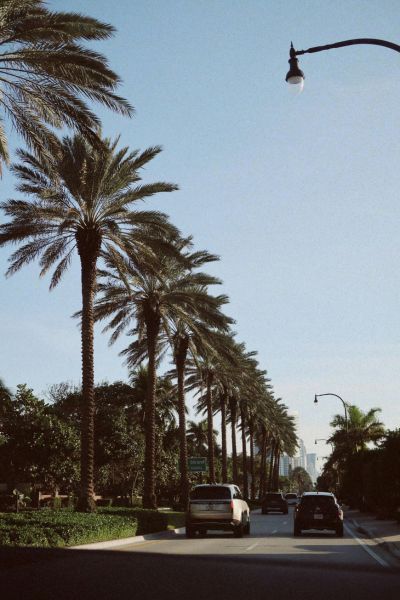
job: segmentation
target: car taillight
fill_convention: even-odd
[[[231,510],[233,511],[234,506],[233,501],[234,500],[231,500],[230,505]]]

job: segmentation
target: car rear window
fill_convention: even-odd
[[[294,493],[287,493],[285,496],[286,499],[297,499],[297,495]]]
[[[190,497],[192,500],[196,500],[211,499],[211,500],[218,499],[231,499],[231,493],[230,488],[221,486],[212,486],[208,487],[202,487],[196,488],[191,492]]]
[[[334,503],[334,498],[330,496],[303,496],[301,500],[301,505],[304,507],[313,507],[318,506],[321,508],[326,508],[332,506]]]
[[[265,496],[266,501],[267,500],[273,500],[282,499],[282,495],[279,493],[270,493]]]

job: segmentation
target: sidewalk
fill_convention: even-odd
[[[358,532],[376,541],[384,550],[388,551],[391,555],[400,560],[400,523],[394,520],[379,520],[374,514],[361,512],[357,510],[352,510],[348,509],[344,511],[345,521],[353,525]]]

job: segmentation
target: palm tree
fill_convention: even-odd
[[[218,410],[218,405],[215,405],[214,398],[215,394],[218,390],[219,374],[221,374],[221,381],[223,386],[224,373],[228,363],[234,366],[235,362],[235,348],[232,339],[233,335],[226,332],[210,331],[211,338],[209,344],[201,349],[195,361],[190,370],[190,374],[188,378],[188,389],[197,389],[200,395],[197,408],[197,412],[206,412],[207,416],[208,430],[208,453],[209,479],[210,483],[214,483],[216,478],[215,463],[215,452],[213,434],[214,426],[213,419],[215,410]]]
[[[138,270],[134,264],[125,264],[123,270],[111,261],[109,270],[103,273],[105,281],[98,286],[102,295],[96,302],[96,318],[103,319],[114,315],[105,330],[114,329],[111,341],[115,340],[133,320],[136,325],[129,333],[135,336],[135,341],[123,352],[130,367],[140,364],[143,360],[148,359],[149,378],[146,411],[146,440],[144,506],[150,508],[156,507],[155,486],[154,409],[156,399],[156,364],[159,353],[165,349],[168,339],[174,348],[174,357],[178,374],[178,399],[179,405],[181,494],[184,504],[187,500],[188,488],[186,434],[184,389],[183,391],[184,371],[187,351],[194,335],[200,340],[206,335],[207,325],[215,326],[224,324],[226,319],[220,311],[220,306],[226,302],[225,296],[214,297],[208,294],[207,286],[219,283],[219,280],[204,273],[194,272],[187,267],[194,269],[209,258],[206,252],[200,261],[199,253],[182,252],[182,259],[178,260],[172,256],[163,256],[155,270],[143,268]],[[181,251],[186,242],[181,240],[177,246]]]
[[[382,410],[379,408],[373,408],[366,412],[354,405],[348,406],[348,422],[339,414],[335,415],[330,425],[337,429],[327,442],[335,444],[335,455],[345,452],[359,452],[365,449],[370,442],[376,442],[384,436],[385,430],[384,425],[378,419],[377,414]]]
[[[130,152],[125,148],[117,151],[117,141],[103,140],[102,146],[92,146],[80,135],[62,139],[60,153],[55,156],[51,164],[48,160],[20,150],[21,163],[14,166],[13,170],[21,182],[19,190],[30,195],[29,200],[10,200],[0,204],[11,221],[0,226],[0,246],[10,242],[23,244],[10,258],[11,265],[6,274],[11,275],[36,258],[40,258],[41,276],[56,264],[51,280],[50,290],[57,285],[70,263],[74,250],[79,254],[81,268],[82,311],[81,316],[82,358],[82,394],[83,400],[81,450],[81,495],[78,509],[87,511],[95,509],[93,472],[94,450],[93,417],[94,413],[93,304],[96,285],[97,264],[106,252],[117,257],[129,252],[130,258],[138,264],[155,257],[156,249],[154,235],[177,235],[177,230],[170,225],[165,215],[154,211],[142,211],[132,209],[136,202],[159,192],[169,192],[178,188],[174,185],[163,182],[141,185],[139,170],[160,152],[160,147],[149,148],[143,152],[136,151]]]
[[[208,425],[206,419],[198,422],[192,421],[188,421],[187,434],[188,446],[190,450],[194,455],[199,456],[207,456],[208,438]],[[217,430],[214,430],[214,439],[217,434]]]
[[[30,148],[40,156],[53,153],[59,145],[52,129],[66,126],[74,128],[93,142],[98,139],[95,132],[99,125],[99,120],[88,107],[83,98],[96,101],[125,115],[130,115],[133,111],[128,102],[115,95],[113,90],[119,82],[117,75],[110,69],[104,56],[81,45],[80,40],[99,40],[109,38],[114,32],[114,28],[93,18],[76,13],[54,12],[48,10],[43,0],[2,0],[0,8],[0,43],[1,47],[0,62],[1,102],[4,118],[8,119],[13,127],[22,137]],[[1,121],[0,126],[0,173],[2,162],[8,163],[9,154],[6,134]]]

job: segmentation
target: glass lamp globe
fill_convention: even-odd
[[[294,76],[290,76],[287,80],[288,85],[289,83],[289,90],[293,95],[297,95],[301,93],[303,91],[304,85],[304,79],[302,76],[298,75],[292,75]]]

